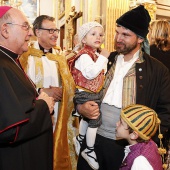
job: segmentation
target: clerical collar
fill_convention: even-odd
[[[44,52],[45,53],[50,52],[48,53],[52,53],[52,48],[48,50],[44,49],[39,43],[40,50]]]

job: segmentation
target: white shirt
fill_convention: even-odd
[[[95,63],[88,54],[83,54],[76,60],[75,64],[75,68],[82,72],[82,73],[85,78],[90,80],[96,78],[104,68],[105,74],[107,70],[107,65],[108,59],[102,55],[100,55],[100,54],[96,52],[95,54],[99,57],[98,58]]]
[[[49,88],[50,86],[59,87],[60,85],[60,79],[58,69],[56,66],[56,62],[48,59],[46,56],[42,56],[41,58],[43,67],[43,75],[39,74],[36,75],[35,70],[35,63],[34,56],[29,56],[28,59],[28,63],[27,74],[36,85],[38,81],[42,79],[42,75],[43,77],[43,87],[45,88]],[[57,123],[58,113],[58,108],[59,103],[57,102],[56,101],[54,108],[54,114],[52,118],[53,118],[53,130],[55,129],[56,121]],[[38,41],[35,41],[34,44],[34,48],[39,49],[39,46]],[[56,52],[53,48],[51,53],[56,54]]]
[[[131,170],[153,170],[152,166],[150,164],[147,159],[143,156],[139,155],[141,156],[139,156],[135,158],[131,168]],[[125,155],[124,160],[127,156],[127,155],[131,152],[129,148],[130,146],[131,145],[125,147]]]
[[[103,103],[110,104],[108,105],[113,105],[118,108],[122,108],[122,97],[123,83],[123,79],[136,60],[139,58],[139,51],[137,51],[134,55],[132,59],[128,61],[124,61],[124,55],[120,54],[117,59],[116,64],[114,76],[111,82],[103,100]]]

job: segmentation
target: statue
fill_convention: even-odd
[[[70,11],[69,16],[67,20],[66,19],[67,27],[67,48],[68,50],[72,50],[73,44],[73,36],[75,35],[76,31],[76,22],[77,18],[81,17],[82,16],[82,12],[78,12],[78,14],[75,9],[75,6],[72,6],[71,9],[71,13]]]

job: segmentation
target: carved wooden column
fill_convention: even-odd
[[[148,3],[144,3],[144,6],[148,11],[151,18],[151,20],[155,20],[156,18],[156,10],[157,8],[155,3],[151,3],[147,2]]]
[[[107,0],[106,11],[106,31],[105,44],[105,48],[109,50],[109,51],[113,51],[114,49],[114,37],[115,33],[116,21],[121,15],[129,10],[129,0]]]

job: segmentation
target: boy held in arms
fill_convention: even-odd
[[[121,111],[120,120],[121,121],[117,122],[116,135],[117,138],[122,138],[126,139],[129,143],[130,145],[125,147],[125,156],[121,165],[120,170],[162,170],[162,163],[160,154],[158,153],[158,149],[156,144],[152,141],[151,137],[155,134],[160,124],[160,121],[155,111],[145,106],[137,104],[133,104],[128,106]]]
[[[79,29],[78,35],[79,39],[83,46],[83,48],[79,51],[77,55],[73,57],[68,60],[68,64],[74,79],[76,86],[76,91],[74,100],[76,104],[81,104],[88,101],[95,101],[100,107],[102,96],[103,96],[102,89],[104,83],[105,75],[107,68],[108,57],[110,53],[105,49],[100,50],[100,46],[101,46],[104,40],[104,30],[101,24],[97,22],[89,22],[82,25]],[[96,133],[98,128],[101,124],[101,112],[97,119],[88,119],[83,117],[80,122],[79,135],[73,138],[73,143],[74,141],[75,149],[78,156],[79,154],[81,145],[86,133],[86,138],[87,148],[80,153],[87,162],[92,169],[99,169],[99,165],[97,161],[96,153],[94,151],[94,146],[96,137]]]

